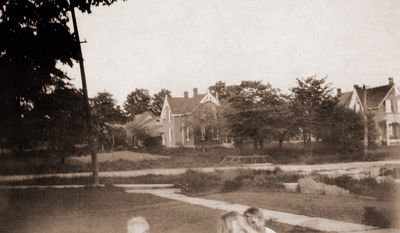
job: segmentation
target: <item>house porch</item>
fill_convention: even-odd
[[[389,146],[392,145],[400,145],[400,116],[399,119],[391,120],[386,119],[379,124],[380,137],[381,143]]]

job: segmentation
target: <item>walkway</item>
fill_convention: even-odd
[[[291,225],[295,225],[316,230],[330,232],[355,233],[400,233],[400,230],[394,229],[380,229],[373,227],[360,224],[346,222],[316,217],[311,217],[265,209],[261,209],[267,219],[271,219],[276,222]],[[124,188],[126,193],[144,193],[194,205],[224,211],[236,211],[242,213],[251,206],[218,201],[195,197],[190,197],[177,193],[181,190],[173,188],[173,184],[120,184],[115,186]],[[82,185],[56,185],[52,186],[0,186],[0,189],[11,189],[44,188],[80,188],[85,187]]]
[[[379,229],[375,227],[365,225],[334,220],[316,217],[311,217],[265,209],[261,209],[266,218],[281,223],[291,225],[295,225],[316,230],[329,232],[358,233],[400,233],[400,230],[394,229]],[[180,194],[178,194],[176,189],[135,189],[131,187],[125,187],[126,193],[145,193],[177,201],[199,206],[224,211],[236,211],[242,213],[250,207],[250,206],[219,201],[187,196]],[[124,185],[120,185],[120,187],[124,187]]]
[[[99,177],[133,177],[149,175],[179,175],[184,173],[190,169],[205,172],[212,172],[218,170],[246,169],[265,170],[274,170],[277,166],[284,171],[293,171],[303,173],[317,172],[321,174],[332,175],[340,175],[349,174],[361,176],[375,175],[379,172],[380,168],[387,166],[400,165],[400,160],[389,160],[387,161],[357,162],[347,163],[320,164],[316,165],[300,165],[258,164],[224,167],[189,168],[173,168],[165,169],[161,168],[155,169],[149,169],[126,171],[115,171],[99,172]],[[83,172],[81,173],[60,173],[48,174],[26,175],[20,175],[0,176],[0,182],[10,182],[34,179],[43,178],[50,178],[54,177],[61,178],[67,178],[88,177],[93,174],[90,172]]]

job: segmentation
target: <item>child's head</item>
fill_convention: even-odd
[[[128,233],[149,233],[150,227],[147,221],[142,217],[135,217],[131,219],[127,222]]]
[[[257,229],[260,229],[265,227],[265,218],[262,212],[257,208],[251,207],[244,212],[244,215],[248,224]]]

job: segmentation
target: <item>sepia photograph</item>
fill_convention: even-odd
[[[400,233],[400,0],[0,0],[0,233]]]

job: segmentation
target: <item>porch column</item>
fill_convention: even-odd
[[[184,132],[184,128],[182,125],[181,136],[182,143],[183,147],[185,144],[185,138],[184,135],[185,137]]]
[[[391,145],[390,144],[390,140],[389,129],[389,123],[386,119],[386,136],[387,146]]]

